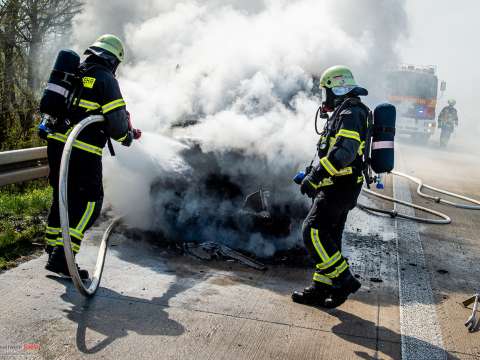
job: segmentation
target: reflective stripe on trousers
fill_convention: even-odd
[[[80,244],[83,239],[84,235],[84,231],[87,225],[91,219],[93,214],[95,210],[96,204],[95,202],[88,202],[86,209],[81,219],[75,228],[70,228],[69,232],[71,237],[72,250],[74,253],[78,253],[80,249]],[[64,245],[62,233],[62,228],[57,228],[47,227],[46,232],[46,236],[47,244],[51,246],[62,246]]]
[[[339,277],[343,272],[349,268],[349,265],[343,257],[340,251],[335,252],[333,255],[329,256],[325,249],[325,248],[321,241],[318,229],[311,228],[310,233],[312,243],[314,247],[322,262],[316,265],[316,270],[313,276],[313,281],[318,282],[329,285],[332,285],[332,280]]]

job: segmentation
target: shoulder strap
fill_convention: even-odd
[[[93,63],[87,65],[84,69],[80,69],[80,77],[81,77],[89,71],[97,67],[105,70],[109,72],[111,72],[112,71],[105,66],[101,64]],[[114,157],[116,154],[110,137],[107,137],[107,146],[111,156]],[[83,90],[83,87],[80,88]]]
[[[85,64],[87,63],[82,63],[78,68],[76,76],[76,87],[73,92],[72,101],[69,105],[69,111],[75,111],[82,96],[84,87],[83,88],[82,79],[85,74],[95,68],[102,68],[109,72],[109,69],[101,64],[93,63]],[[78,100],[76,103],[74,100],[76,97]]]
[[[371,166],[371,152],[373,129],[373,113],[366,105],[362,103],[362,104],[367,112],[367,125],[365,142],[365,146],[363,154],[363,172],[367,188],[370,188],[370,185],[373,181]]]
[[[339,116],[343,110],[347,109],[353,106],[358,106],[362,108],[365,112],[367,117],[367,129],[370,129],[373,125],[373,123],[372,118],[373,120],[372,112],[369,107],[362,103],[360,99],[356,98],[348,98],[343,101],[343,102],[334,112],[332,115],[333,120],[336,122],[339,117]]]
[[[367,117],[367,121],[365,143],[365,147],[363,155],[363,172],[366,184],[369,189],[372,182],[373,182],[371,168],[370,169],[371,159],[371,147],[373,127],[373,114],[370,108],[362,102],[357,98],[347,98],[342,104],[339,108],[339,113],[338,111],[337,116],[345,109],[351,106],[358,106],[362,108],[365,112]]]

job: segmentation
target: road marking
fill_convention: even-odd
[[[442,336],[435,308],[434,299],[430,281],[430,277],[426,266],[423,248],[420,237],[417,223],[398,219],[395,221],[396,233],[396,240],[398,252],[398,266],[400,309],[400,319],[402,359],[424,359],[429,360],[446,359],[447,355],[444,349]],[[394,197],[403,201],[412,202],[408,181],[402,178],[394,177]],[[401,206],[394,206],[399,211],[411,215],[415,215],[414,209]]]

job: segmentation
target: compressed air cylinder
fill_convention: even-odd
[[[57,57],[52,71],[40,102],[40,112],[44,113],[56,118],[61,118],[66,116],[68,103],[71,95],[78,81],[76,77],[80,63],[80,56],[75,52],[71,50],[61,50]]]
[[[371,156],[371,167],[374,172],[378,174],[391,172],[394,168],[394,144],[396,115],[396,109],[394,105],[388,103],[384,103],[377,106],[374,111],[374,117],[372,133]]]

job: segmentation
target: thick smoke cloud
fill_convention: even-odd
[[[309,204],[298,193],[298,188],[290,182],[296,170],[309,163],[315,149],[316,137],[312,121],[320,100],[314,92],[312,76],[320,74],[325,68],[338,63],[349,65],[354,71],[357,81],[373,92],[372,99],[384,97],[378,92],[382,68],[397,63],[396,45],[401,35],[406,33],[406,17],[403,1],[341,1],[313,0],[285,1],[178,1],[151,0],[139,2],[110,0],[101,2],[91,0],[86,2],[85,12],[76,19],[75,31],[78,47],[84,47],[100,33],[116,33],[124,37],[128,50],[128,62],[120,68],[119,80],[135,125],[145,131],[145,137],[129,149],[119,149],[117,157],[106,161],[105,185],[107,197],[116,212],[126,214],[129,225],[147,230],[162,231],[171,236],[181,236],[188,240],[215,240],[254,251],[261,255],[271,255],[277,248],[290,246],[298,240],[298,232],[278,237],[274,243],[256,233],[245,239],[236,230],[240,220],[229,217],[242,206],[237,195],[219,196],[219,192],[230,193],[232,188],[211,194],[209,186],[197,182],[210,182],[212,173],[223,176],[240,189],[242,196],[261,187],[270,191],[270,205],[280,207]],[[184,143],[195,144],[194,148],[208,158],[199,157]],[[291,226],[295,230],[299,224],[295,221]],[[299,219],[306,214],[299,210]],[[219,190],[218,176],[214,182]]]

